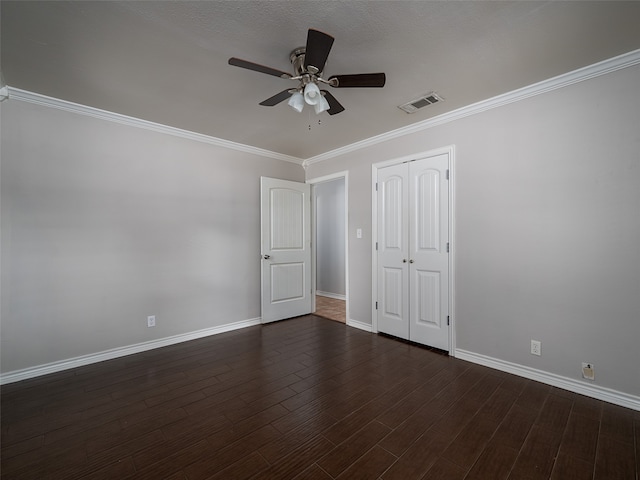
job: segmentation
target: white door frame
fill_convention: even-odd
[[[350,305],[349,300],[349,244],[348,240],[349,234],[348,201],[348,171],[342,171],[331,174],[306,180],[306,183],[311,184],[311,196],[312,200],[311,217],[311,236],[312,240],[311,253],[312,277],[311,281],[312,287],[312,312],[316,311],[316,278],[317,274],[316,255],[316,230],[317,226],[316,209],[316,196],[315,185],[326,182],[338,179],[344,179],[345,194],[344,203],[345,212],[344,217],[344,228],[345,236],[344,240],[345,246],[345,269],[344,273],[345,283],[345,291],[346,323],[348,326],[350,321],[349,310]]]
[[[448,154],[449,170],[449,237],[450,247],[448,260],[449,274],[449,312],[450,316],[449,347],[449,356],[455,356],[456,339],[455,330],[456,319],[455,310],[455,250],[456,246],[455,237],[455,145],[449,146],[392,159],[372,164],[372,287],[372,332],[378,333],[376,303],[378,294],[377,273],[378,266],[376,244],[378,240],[377,235],[377,217],[378,213],[376,184],[378,179],[378,170],[385,167],[444,154]]]

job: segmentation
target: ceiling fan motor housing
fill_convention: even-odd
[[[290,55],[290,60],[293,66],[295,76],[300,76],[306,73],[304,69],[304,62],[306,50],[306,47],[300,47],[293,50]]]

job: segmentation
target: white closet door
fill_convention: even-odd
[[[378,276],[377,280],[378,290],[378,331],[405,339],[409,339],[409,301],[408,276],[409,266],[408,259],[409,237],[408,221],[409,217],[408,204],[408,171],[406,163],[380,169],[378,175],[378,192],[377,196],[378,208]]]
[[[449,327],[447,323],[449,300],[448,217],[448,182],[447,177],[448,159],[447,154],[437,156],[409,163],[410,193],[410,239],[409,243],[410,273],[409,283],[410,287],[410,340],[445,350],[449,350]]]
[[[448,256],[449,228],[449,188],[447,176],[448,154],[436,156],[383,168],[378,171],[378,190],[377,194],[378,228],[377,314],[378,331],[445,350],[449,350],[449,260]]]

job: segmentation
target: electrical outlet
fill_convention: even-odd
[[[589,363],[584,363],[583,361],[582,366],[582,374],[583,378],[590,380],[595,380],[595,373],[593,364]]]
[[[147,326],[150,327],[155,327],[156,325],[156,317],[154,316],[148,316],[147,319]]]
[[[531,354],[534,355],[541,356],[541,342],[536,340],[531,340]]]

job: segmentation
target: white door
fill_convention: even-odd
[[[448,213],[448,182],[447,178],[448,157],[446,154],[379,169],[378,177],[378,331],[445,350],[449,350],[449,328],[447,320],[449,304]]]
[[[445,350],[449,350],[449,328],[447,319],[449,304],[449,271],[448,244],[449,238],[448,217],[448,183],[447,178],[448,156],[446,154],[409,163],[410,193],[410,237],[409,241],[410,273],[410,340]]]
[[[400,164],[380,169],[378,173],[378,230],[377,234],[378,246],[378,276],[377,280],[378,290],[378,331],[405,339],[409,339],[409,294],[408,277],[409,265],[408,261],[409,233],[408,173],[407,164]]]
[[[265,323],[311,313],[310,186],[304,183],[261,177],[261,273],[262,283],[261,290],[262,322]]]

